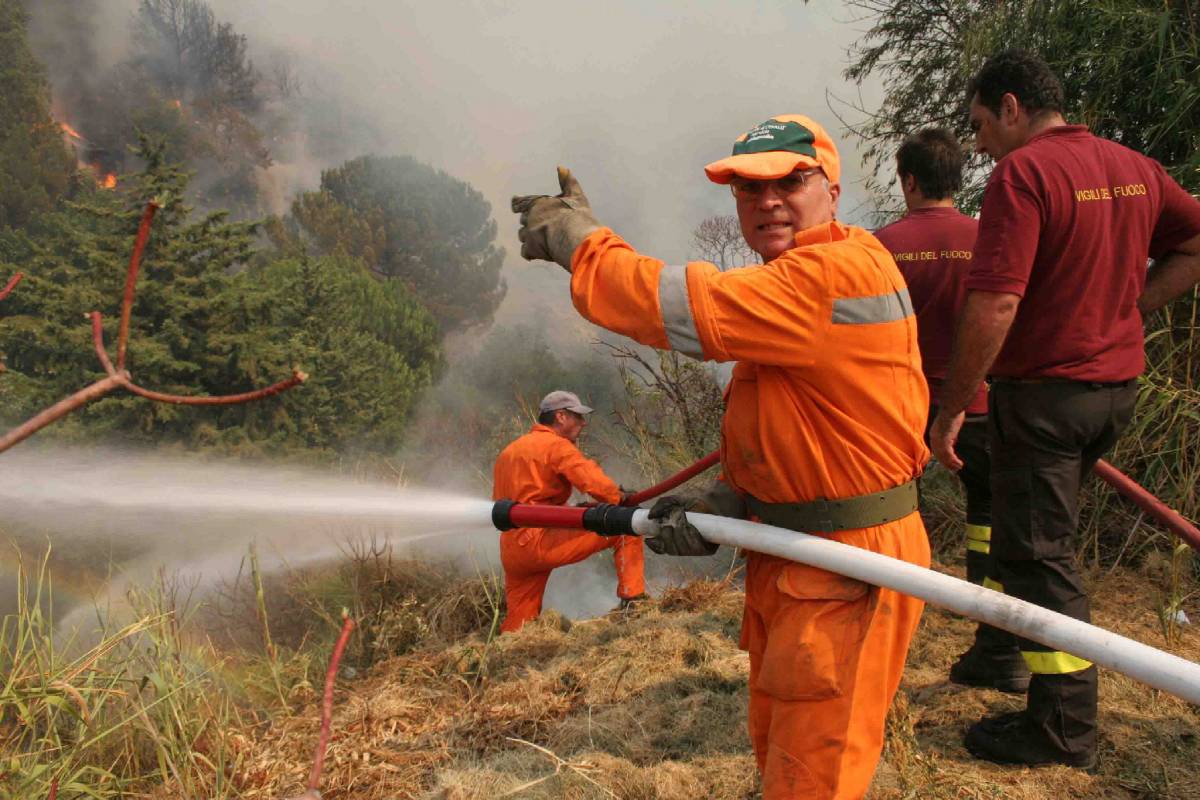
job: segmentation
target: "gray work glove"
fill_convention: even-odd
[[[591,233],[601,227],[592,213],[589,201],[569,169],[559,166],[558,173],[561,192],[558,196],[537,195],[513,196],[511,203],[512,211],[521,215],[518,237],[522,243],[521,254],[525,259],[554,261],[570,271],[572,257],[579,244]]]
[[[707,541],[687,519],[686,512],[691,511],[735,518],[746,518],[745,501],[724,481],[716,481],[709,489],[698,495],[675,495],[663,497],[656,501],[649,513],[649,518],[660,523],[657,535],[645,539],[646,546],[656,553],[679,556],[695,556],[713,555],[720,545]]]

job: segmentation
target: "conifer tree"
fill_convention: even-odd
[[[293,216],[322,253],[347,253],[360,258],[379,274],[401,281],[414,292],[447,332],[489,322],[507,290],[499,274],[505,251],[494,244],[497,229],[489,204],[473,186],[409,157],[366,156],[322,173],[321,191],[302,195],[293,205]]]
[[[440,365],[438,328],[424,307],[398,282],[380,282],[357,260],[348,258],[254,259],[254,223],[230,222],[223,212],[198,216],[182,200],[190,175],[165,158],[162,142],[143,141],[139,156],[147,168],[116,191],[87,190],[81,198],[48,217],[43,234],[0,236],[0,265],[21,263],[29,278],[5,303],[0,345],[9,369],[0,382],[0,421],[11,426],[101,376],[84,315],[95,308],[105,315],[106,340],[114,341],[126,269],[144,198],[155,197],[162,206],[145,252],[133,313],[127,363],[137,383],[168,393],[220,395],[252,390],[298,366],[313,376],[301,390],[256,404],[225,407],[180,407],[116,393],[92,404],[49,431],[50,435],[88,438],[113,434],[123,439],[216,448],[244,453],[307,451],[329,454],[350,447],[383,452],[399,446],[418,394],[430,385]]]
[[[49,92],[43,70],[30,51],[27,39],[28,15],[19,0],[0,0],[0,228],[17,228],[36,223],[39,216],[52,209],[56,200],[70,190],[75,163],[64,142],[61,130],[51,117]]]

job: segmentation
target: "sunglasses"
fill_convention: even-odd
[[[777,196],[786,197],[796,193],[803,189],[811,177],[825,174],[820,167],[801,171],[797,171],[777,179],[769,180],[755,180],[736,177],[731,180],[729,185],[734,196],[741,199],[752,198],[758,198],[764,195],[768,188],[772,188]]]

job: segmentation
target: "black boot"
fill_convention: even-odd
[[[989,688],[1010,693],[1025,693],[1030,681],[1030,672],[1020,653],[1017,640],[1014,635],[988,625],[980,623],[976,631],[975,640],[971,647],[959,657],[950,670],[949,678],[951,682],[962,685]],[[991,560],[987,554],[967,550],[967,578],[970,583],[983,584]]]
[[[970,727],[964,739],[965,746],[975,756],[995,763],[1018,764],[1033,766],[1061,764],[1090,771],[1096,766],[1096,748],[1071,752],[1060,749],[1042,732],[1041,727],[1033,723],[1026,712],[1020,711],[983,719]]]
[[[640,606],[651,598],[646,592],[641,594],[627,598],[621,598],[617,610],[622,611],[631,610]]]
[[[951,667],[949,677],[951,682],[962,685],[989,688],[1010,693],[1024,693],[1030,684],[1030,672],[1020,653],[1015,639],[1012,635],[993,627],[981,624],[977,630],[975,642],[970,649],[963,653]]]

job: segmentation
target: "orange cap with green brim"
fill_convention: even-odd
[[[732,155],[706,166],[705,171],[710,180],[719,184],[728,184],[734,176],[757,180],[770,180],[784,177],[799,168],[821,167],[831,183],[838,183],[840,176],[840,161],[836,147],[824,128],[809,118],[801,115],[781,115],[767,120],[741,136],[734,143]]]

